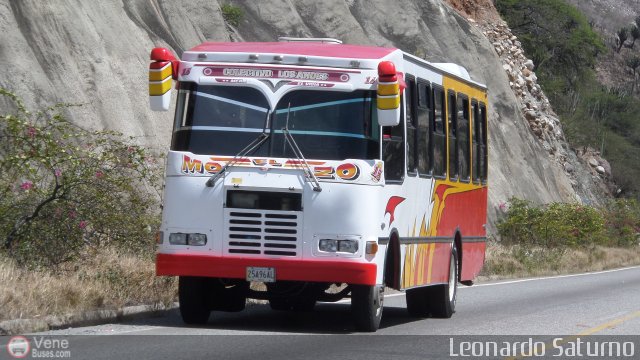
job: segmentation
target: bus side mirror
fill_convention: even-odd
[[[378,66],[377,106],[379,126],[395,126],[399,124],[400,118],[400,87],[394,63],[390,61],[381,61]]]
[[[151,52],[150,58],[152,61],[149,67],[149,90],[150,108],[154,111],[168,111],[171,98],[172,79],[177,77],[178,71],[177,66],[179,62],[167,48],[154,48]]]

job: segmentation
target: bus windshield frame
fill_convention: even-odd
[[[179,88],[171,150],[191,152],[195,154],[234,156],[264,131],[271,136],[249,156],[259,156],[278,158],[296,158],[284,139],[283,128],[287,128],[298,144],[305,157],[309,159],[328,160],[361,159],[380,159],[380,127],[377,121],[375,90],[356,90],[352,92],[298,89],[287,92],[279,99],[273,110],[269,107],[267,98],[260,90],[251,87],[204,85],[182,82]]]

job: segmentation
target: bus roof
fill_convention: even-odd
[[[343,44],[338,44],[311,42],[206,42],[189,50],[189,52],[197,52],[204,53],[208,52],[251,53],[264,53],[288,55],[296,55],[311,56],[328,57],[350,59],[382,59],[398,49],[391,48]]]

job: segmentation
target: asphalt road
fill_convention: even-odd
[[[556,337],[576,336],[596,339],[598,335],[632,335],[623,338],[636,342],[635,357],[640,355],[640,266],[597,273],[477,284],[471,287],[459,287],[457,310],[452,319],[413,319],[406,314],[404,294],[387,294],[381,327],[374,336],[356,336],[351,321],[348,301],[332,304],[319,304],[313,313],[274,312],[266,305],[252,305],[240,313],[214,313],[205,327],[192,327],[183,325],[177,310],[164,317],[142,319],[125,323],[53,331],[34,335],[61,336],[68,339],[71,358],[138,359],[142,358],[169,359],[179,358],[238,359],[254,358],[261,359],[298,359],[319,358],[334,359],[447,358],[451,353],[451,339],[462,342],[467,336],[486,335],[522,335],[514,339],[536,335],[547,342]],[[188,336],[134,336],[130,335],[192,335]],[[3,337],[0,341],[3,348],[9,339]],[[0,358],[6,358],[7,354],[4,349],[0,353]]]

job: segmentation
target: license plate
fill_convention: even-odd
[[[275,282],[275,268],[271,267],[247,267],[246,272],[246,281],[265,282]]]

